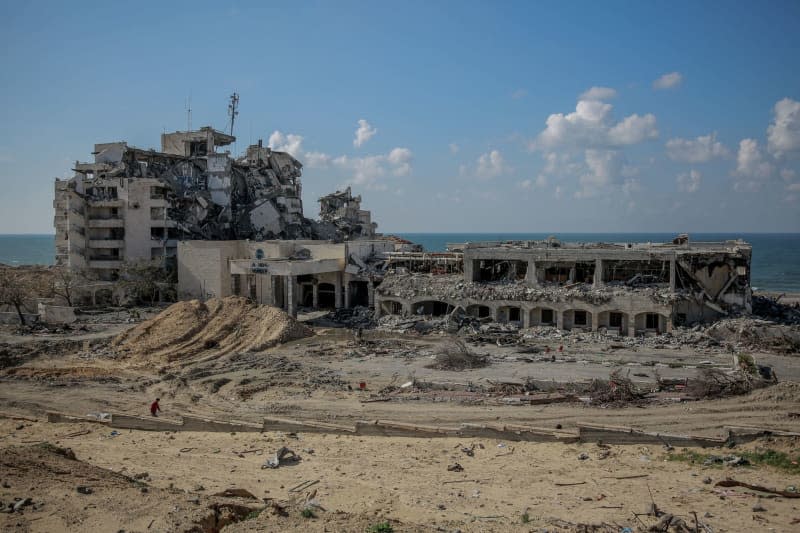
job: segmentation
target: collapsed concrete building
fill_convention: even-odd
[[[454,259],[463,261],[463,274],[430,275],[405,268],[386,276],[376,292],[375,309],[377,314],[447,315],[459,309],[478,318],[527,327],[550,326],[563,330],[603,331],[610,334],[627,335],[662,333],[671,330],[673,326],[711,321],[733,312],[749,313],[751,309],[750,269],[751,245],[741,241],[690,244],[688,236],[681,235],[673,243],[608,244],[604,243],[564,244],[553,238],[544,241],[490,242],[449,245]]]
[[[332,309],[375,306],[375,288],[380,284],[389,265],[387,256],[416,249],[415,245],[393,238],[355,239],[340,243],[316,240],[224,241],[181,241],[178,245],[178,295],[179,299],[222,297],[234,295],[247,297],[258,303],[280,307],[295,317],[299,307],[319,309]]]
[[[313,239],[320,238],[342,240],[374,235],[376,224],[372,223],[370,213],[360,209],[360,197],[352,197],[349,190],[320,199],[324,217],[318,222],[304,218],[301,196],[301,163],[289,154],[264,147],[261,141],[248,147],[242,157],[235,158],[224,148],[235,142],[236,138],[207,126],[198,130],[162,134],[160,151],[139,149],[122,142],[96,144],[92,163],[76,162],[73,178],[55,181],[56,263],[75,269],[87,270],[99,280],[115,280],[126,262],[175,260],[179,240],[192,239],[219,240]],[[344,206],[331,210],[334,195],[341,195]]]
[[[751,312],[750,268],[751,246],[745,242],[691,243],[684,236],[671,243],[610,244],[606,243],[565,244],[558,241],[488,242],[449,245],[451,252],[430,253],[407,241],[385,237],[340,243],[317,241],[181,241],[178,252],[179,298],[201,298],[242,295],[264,304],[279,306],[295,316],[298,308],[329,309],[363,306],[374,309],[376,315],[446,316],[458,311],[486,321],[515,324],[520,327],[549,326],[562,330],[602,331],[610,335],[658,334],[672,330],[673,326],[712,321],[729,314]]]

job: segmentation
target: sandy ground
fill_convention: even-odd
[[[650,502],[648,486],[658,507],[693,524],[693,512],[715,531],[797,531],[800,500],[757,497],[745,490],[714,487],[724,477],[780,488],[800,485],[799,477],[771,467],[709,467],[668,460],[662,447],[616,446],[606,451],[594,445],[510,443],[488,440],[378,438],[315,435],[187,433],[172,434],[124,431],[114,436],[106,426],[0,420],[0,482],[0,501],[29,497],[44,504],[25,508],[24,514],[0,515],[2,530],[35,531],[214,531],[230,515],[239,520],[248,512],[224,513],[211,494],[234,486],[287,506],[288,517],[268,511],[226,527],[224,531],[361,531],[388,519],[396,531],[543,531],[580,530],[577,524],[612,524],[607,531],[644,530],[658,519],[639,515]],[[160,396],[165,419],[187,414],[260,423],[265,415],[351,424],[357,420],[381,419],[451,426],[464,422],[511,423],[570,430],[583,421],[665,432],[722,436],[726,425],[746,425],[800,432],[800,384],[800,357],[755,352],[758,363],[772,365],[783,384],[742,397],[679,403],[665,393],[660,401],[646,406],[617,408],[590,407],[580,403],[544,405],[503,405],[500,398],[486,394],[466,399],[455,392],[400,395],[387,402],[372,402],[385,387],[412,379],[462,388],[468,384],[484,387],[498,381],[572,382],[606,378],[613,369],[621,369],[644,389],[653,385],[657,377],[694,377],[701,367],[729,368],[733,356],[716,349],[623,347],[613,340],[565,345],[552,361],[544,361],[515,347],[479,346],[472,349],[491,358],[489,367],[458,372],[427,369],[446,337],[367,332],[365,344],[356,346],[348,330],[317,328],[314,336],[255,352],[240,353],[210,346],[186,358],[153,356],[146,350],[135,357],[121,356],[110,347],[109,339],[132,325],[95,322],[87,332],[17,337],[7,331],[5,341],[26,355],[0,373],[0,411],[41,418],[46,409],[78,415],[96,412],[146,414],[150,401]],[[316,480],[317,519],[305,519],[299,514],[306,494],[287,491],[305,480]],[[80,462],[67,463],[25,448],[45,441],[73,448]],[[289,446],[303,458],[298,464],[264,471],[260,465],[281,446]],[[800,459],[799,442],[785,440],[751,445],[782,450]],[[540,340],[527,346],[556,348],[558,340]],[[77,485],[97,484],[93,494],[78,494]],[[150,475],[134,484],[126,477],[146,472]],[[446,470],[455,462],[464,467],[461,473]],[[460,450],[475,444],[474,457]],[[262,505],[262,501],[243,501],[237,505]],[[141,493],[142,481],[152,490]],[[767,511],[752,511],[759,504]]]
[[[7,420],[0,422],[2,441],[0,476],[8,481],[15,466],[7,462],[9,446],[47,441],[70,447],[81,461],[128,476],[147,473],[146,484],[157,489],[179,489],[182,503],[229,488],[243,488],[260,498],[272,498],[283,503],[304,498],[304,493],[294,494],[288,490],[303,482],[317,480],[315,501],[327,511],[317,511],[319,520],[284,520],[267,514],[224,529],[228,531],[251,531],[267,529],[323,530],[339,511],[349,515],[330,531],[358,531],[365,520],[377,523],[389,519],[399,521],[396,531],[413,530],[511,531],[537,531],[561,520],[571,523],[607,523],[634,528],[655,523],[655,518],[633,514],[645,512],[651,496],[659,508],[689,521],[696,511],[701,521],[717,531],[797,531],[791,520],[800,517],[800,499],[759,497],[747,489],[714,487],[714,483],[727,477],[759,485],[781,488],[800,484],[799,475],[789,475],[771,467],[713,467],[666,460],[670,452],[656,446],[613,446],[606,450],[593,444],[506,443],[488,439],[429,439],[300,435],[295,439],[279,433],[253,434],[177,433],[123,431],[115,436],[102,425],[30,423]],[[38,531],[68,530],[78,526],[92,530],[106,509],[87,510],[84,521],[71,521],[72,507],[63,505],[44,479],[31,488],[19,478],[10,487],[0,489],[0,500],[9,501],[13,496],[28,497],[45,505],[20,515],[0,515],[6,528],[22,522],[21,530]],[[147,522],[135,508],[160,521],[167,510],[155,506],[150,497],[138,494],[125,511],[101,524],[128,531],[144,531]],[[269,470],[260,468],[268,455],[284,445],[301,455],[299,463]],[[95,482],[94,494],[81,496],[80,501],[88,505],[116,497],[125,487]],[[759,445],[798,453],[796,441],[774,441],[745,447],[752,450]],[[61,474],[75,484],[93,486],[91,477],[81,477],[77,471]],[[463,472],[448,472],[447,466],[457,463],[463,466]],[[460,448],[474,446],[474,456],[469,457]],[[767,510],[754,513],[757,504]],[[86,434],[65,438],[86,429]],[[521,524],[524,513],[531,522]],[[583,452],[589,459],[578,459]]]

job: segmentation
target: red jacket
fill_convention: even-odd
[[[155,413],[158,411],[160,411],[160,407],[158,401],[154,401],[151,405],[150,407],[151,413]]]

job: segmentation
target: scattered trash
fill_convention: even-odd
[[[86,495],[91,494],[94,492],[92,488],[87,486],[78,486],[77,488],[77,492]]]
[[[237,488],[228,488],[221,492],[213,494],[213,496],[220,497],[236,497],[250,499],[254,500],[258,500],[258,498],[250,492],[245,489]]]
[[[261,469],[272,468],[278,468],[282,463],[292,462],[296,462],[300,460],[300,457],[293,451],[286,447],[281,447],[276,453],[273,458],[269,459],[262,465]]]
[[[464,471],[464,470],[463,466],[458,463],[453,463],[455,464],[450,465],[447,467],[447,471],[460,472]]]

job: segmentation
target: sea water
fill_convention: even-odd
[[[781,233],[777,234],[757,233],[749,234],[691,233],[691,241],[721,241],[741,238],[753,245],[751,285],[756,289],[772,291],[800,292],[800,233]],[[51,265],[54,261],[54,235],[0,235],[0,263],[13,265],[30,264]],[[517,240],[540,240],[552,235],[544,233],[398,233],[397,235],[422,245],[429,251],[444,251],[447,243]],[[563,242],[670,242],[675,235],[670,233],[562,233],[554,235]]]

